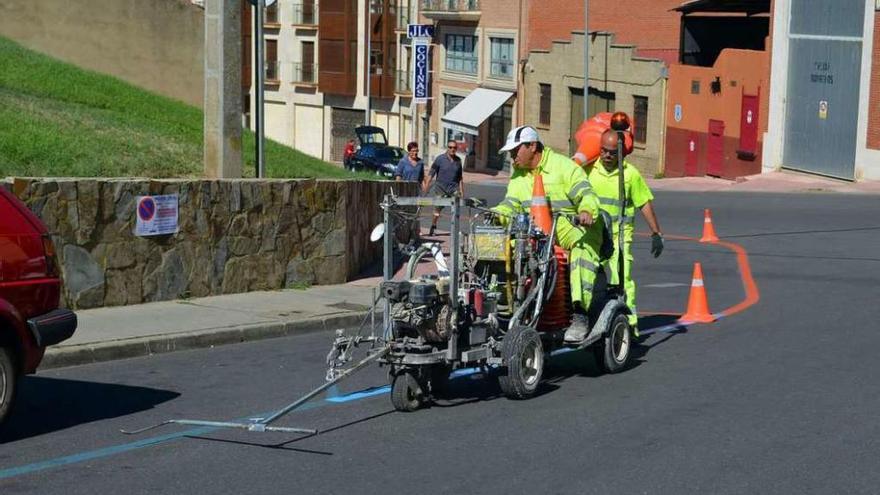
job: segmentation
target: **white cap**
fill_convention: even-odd
[[[521,144],[526,143],[539,142],[540,140],[538,133],[532,126],[520,126],[510,131],[507,136],[506,144],[499,151],[499,153],[507,152],[515,148]]]

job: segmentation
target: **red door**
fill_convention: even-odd
[[[689,134],[686,144],[686,150],[685,157],[686,155],[685,170],[685,176],[697,176],[698,153],[698,149],[697,145],[698,141],[698,134],[693,132]]]
[[[724,122],[717,120],[709,120],[709,131],[707,152],[708,158],[707,175],[719,177],[722,175],[724,160]]]
[[[742,95],[741,126],[739,146],[737,151],[741,158],[747,159],[749,158],[754,159],[757,149],[758,127],[758,95]]]

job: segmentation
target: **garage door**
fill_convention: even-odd
[[[865,0],[792,0],[789,39],[790,45],[783,163],[788,168],[847,179],[853,179],[859,107],[862,43],[866,4]]]

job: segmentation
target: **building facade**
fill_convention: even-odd
[[[518,112],[518,92],[520,85],[520,35],[528,1],[513,2],[502,0],[421,0],[420,9],[421,19],[434,25],[432,60],[431,100],[423,108],[425,118],[428,123],[427,156],[432,157],[444,152],[448,141],[455,140],[466,170],[502,170],[506,165],[508,157],[498,154]]]
[[[677,9],[681,14],[681,38],[679,62],[670,65],[669,72],[665,176],[675,177],[707,175],[731,179],[761,172],[763,137],[767,128],[770,69],[769,34],[770,27],[769,0],[730,3],[720,0],[685,3]]]
[[[663,61],[635,56],[633,46],[616,44],[612,33],[590,33],[590,79],[588,103],[589,116],[604,112],[624,111],[634,119],[634,153],[627,158],[649,177],[663,172],[665,121],[666,69]],[[524,97],[526,122],[536,127],[547,145],[570,156],[576,151],[577,145],[573,135],[583,121],[584,35],[582,31],[572,34],[570,41],[555,41],[549,50],[532,50],[525,69]]]
[[[341,162],[346,141],[355,137],[354,128],[369,123],[384,128],[391,145],[402,146],[415,137],[409,86],[409,42],[406,36],[406,27],[416,6],[404,0],[279,0],[267,9],[264,21],[265,87],[265,117],[267,137],[326,161]],[[366,37],[369,28],[371,41],[368,56]],[[367,60],[370,60],[370,80],[367,80]],[[256,95],[250,91],[251,108]]]
[[[880,6],[873,0],[774,0],[772,8],[774,18],[769,112],[770,122],[763,148],[765,171],[784,168],[850,180],[880,179],[880,74],[877,35],[878,23],[877,10]]]

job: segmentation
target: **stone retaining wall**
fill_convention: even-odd
[[[53,236],[63,269],[65,285],[63,295],[66,306],[80,309],[241,292],[295,287],[307,284],[332,284],[346,282],[381,257],[381,243],[371,243],[368,238],[371,227],[381,221],[380,198],[388,191],[390,183],[364,181],[276,180],[18,179],[9,179],[5,184],[42,219]],[[172,235],[149,237],[134,236],[136,195],[179,194],[179,233]],[[393,184],[397,194],[415,194],[415,185]]]

